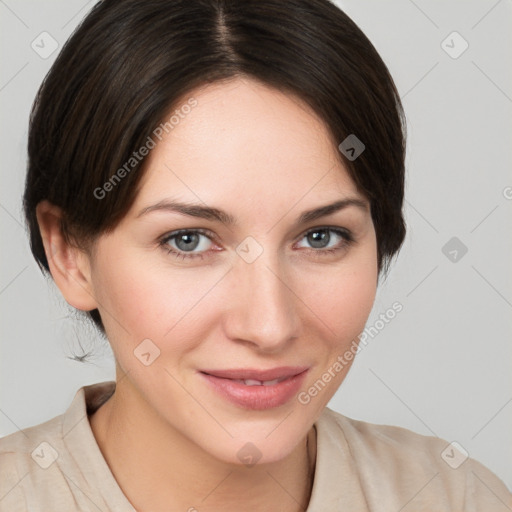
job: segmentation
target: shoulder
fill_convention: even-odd
[[[34,448],[34,443],[50,438],[54,439],[60,437],[62,430],[62,423],[63,415],[59,415],[43,423],[23,429],[8,435],[0,438],[0,455],[3,456],[10,453],[26,453],[30,454]]]
[[[22,510],[26,503],[26,496],[23,490],[24,486],[33,479],[36,472],[48,468],[57,458],[62,451],[62,422],[63,416],[59,415],[48,421],[16,432],[0,438],[0,499],[0,510],[8,510],[3,508],[6,502],[11,504],[9,510],[17,511],[18,507]]]
[[[0,439],[0,512],[18,512],[30,510],[50,510],[57,501],[61,506],[58,510],[76,510],[78,502],[84,505],[79,510],[89,510],[88,499],[94,495],[97,503],[102,503],[104,496],[98,489],[103,485],[105,493],[113,493],[122,500],[122,494],[115,486],[116,484],[97,445],[89,424],[88,415],[103,403],[114,391],[116,383],[111,381],[85,386],[76,391],[74,398],[64,413],[40,424],[23,429]]]
[[[413,498],[418,502],[418,510],[422,510],[421,503],[440,503],[439,511],[445,509],[440,506],[446,503],[446,510],[467,510],[504,511],[512,509],[512,495],[503,482],[485,466],[470,457],[466,450],[458,443],[444,440],[437,437],[421,435],[401,427],[375,424],[353,419],[326,408],[321,416],[324,433],[332,444],[341,446],[345,443],[367,494],[375,496],[382,507],[382,496],[392,495]]]
[[[59,415],[52,419],[38,425],[23,429],[4,437],[0,438],[0,459],[2,463],[0,467],[0,474],[3,476],[4,471],[12,470],[13,466],[24,467],[28,461],[36,462],[40,466],[45,464],[44,457],[52,454],[50,448],[54,445],[54,449],[59,448],[62,442],[62,423],[63,415]]]
[[[405,456],[410,463],[409,457],[419,455],[429,456],[429,462],[437,467],[442,460],[441,453],[450,443],[437,437],[422,435],[401,427],[388,425],[374,424],[348,417],[327,408],[324,412],[324,418],[331,431],[344,435],[352,449],[368,454],[391,456],[399,461]]]

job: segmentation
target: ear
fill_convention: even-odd
[[[77,309],[87,311],[97,309],[97,303],[94,297],[91,279],[91,268],[89,256],[83,251],[69,244],[62,233],[61,224],[62,212],[60,208],[44,200],[39,203],[36,208],[36,214],[44,246],[52,277],[67,302]]]

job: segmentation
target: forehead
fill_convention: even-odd
[[[283,201],[294,201],[307,194],[312,200],[338,198],[342,195],[354,195],[358,192],[342,163],[337,149],[325,124],[306,104],[296,97],[247,78],[237,78],[226,82],[211,84],[192,91],[174,106],[169,118],[192,97],[198,104],[192,109],[186,109],[187,113],[175,118],[175,122],[147,157],[146,168],[135,207],[149,200],[161,199],[166,193],[209,203],[243,201],[246,206]]]

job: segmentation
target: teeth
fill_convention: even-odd
[[[241,382],[247,386],[270,386],[275,385],[282,381],[284,379],[277,379],[266,381],[262,381],[251,379],[247,379],[237,382]]]
[[[247,379],[243,381],[245,385],[250,386],[258,386],[262,385],[262,382],[258,380],[248,379]]]

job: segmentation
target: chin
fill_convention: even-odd
[[[214,457],[221,462],[242,468],[244,467],[249,468],[269,464],[273,464],[283,460],[293,452],[300,440],[293,441],[288,438],[286,443],[281,439],[263,442],[257,439],[244,441],[234,440],[223,450],[220,446],[211,447],[211,452]]]
[[[290,455],[306,437],[310,429],[309,424],[299,425],[295,422],[288,422],[285,414],[276,419],[275,417],[264,421],[251,422],[245,421],[236,428],[226,427],[234,437],[230,438],[227,434],[222,439],[218,436],[209,443],[206,436],[202,438],[206,441],[202,448],[211,453],[217,459],[225,463],[240,466],[253,467],[254,465],[271,464],[281,461]],[[288,414],[291,420],[295,414]]]

